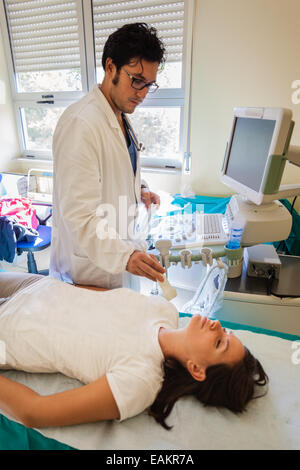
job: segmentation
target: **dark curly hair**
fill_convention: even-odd
[[[257,387],[265,386],[268,382],[268,377],[265,372],[260,363],[250,352],[245,346],[245,353],[244,358],[238,364],[231,366],[224,364],[220,364],[208,367],[206,371],[206,379],[202,382],[196,381],[184,366],[174,358],[166,359],[163,365],[164,369],[164,381],[162,387],[155,400],[148,412],[160,424],[167,430],[172,429],[164,422],[171,412],[177,400],[184,396],[191,395],[193,396],[206,406],[217,406],[224,407],[236,413],[240,413],[244,411],[247,403],[252,399],[266,394],[257,394]]]
[[[102,64],[104,71],[107,58],[111,58],[117,69],[118,72],[121,67],[129,63],[132,59],[136,58],[141,60],[143,59],[149,62],[157,62],[162,65],[166,59],[166,51],[162,41],[158,38],[156,29],[144,23],[134,23],[125,25],[117,30],[109,36],[105,44],[102,57]]]

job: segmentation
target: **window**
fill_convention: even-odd
[[[103,78],[101,59],[104,45],[108,35],[124,24],[132,22],[145,22],[155,27],[166,46],[168,58],[163,72],[158,74],[159,90],[154,94],[149,94],[144,102],[130,118],[140,139],[146,148],[142,155],[142,167],[175,167],[180,168],[186,147],[187,124],[183,117],[186,113],[184,107],[188,105],[188,81],[191,41],[193,0],[109,0],[2,0],[0,4],[1,27],[6,47],[21,148],[24,156],[38,158],[51,158],[52,135],[60,115],[67,106],[78,100]]]

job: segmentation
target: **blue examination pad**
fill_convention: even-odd
[[[10,420],[2,415],[0,415],[0,450],[73,450],[73,448],[67,445],[61,443],[53,439],[45,437],[39,432],[33,429],[28,428],[23,425]]]
[[[183,197],[179,194],[174,194],[174,199],[172,203],[174,206],[174,211],[176,206],[179,206],[176,210],[180,209],[190,213],[202,211],[205,213],[220,213],[224,214],[231,197],[214,197],[197,195],[192,197]]]

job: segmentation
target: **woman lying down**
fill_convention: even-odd
[[[81,381],[84,385],[74,389],[43,397],[31,389],[0,374],[0,408],[27,426],[37,428],[68,425],[105,420],[124,420],[140,413],[146,409],[165,429],[170,429],[165,421],[177,400],[185,395],[194,395],[202,404],[226,407],[235,412],[242,412],[255,393],[256,385],[265,385],[268,379],[262,367],[235,335],[224,330],[218,321],[212,321],[198,315],[193,317],[185,328],[178,329],[178,313],[174,305],[160,297],[143,295],[131,290],[123,288],[102,292],[79,288],[52,278],[28,274],[2,272],[0,276],[0,339],[5,345],[5,364],[0,364],[0,369],[13,369],[36,373],[51,373],[58,372]]]

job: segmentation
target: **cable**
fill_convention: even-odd
[[[275,271],[274,267],[272,267],[268,270],[267,287],[267,295],[271,295],[272,293],[272,287],[273,281],[275,278]]]
[[[290,211],[291,215],[292,214],[295,202],[298,196],[295,196],[292,203]]]

